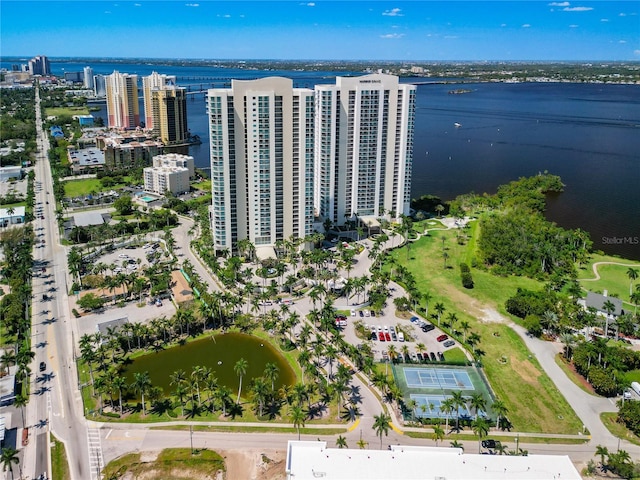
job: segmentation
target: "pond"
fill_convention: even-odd
[[[245,396],[252,379],[263,375],[266,363],[275,363],[279,369],[279,375],[274,388],[295,383],[295,373],[280,352],[269,343],[257,337],[239,333],[229,333],[208,337],[137,358],[131,364],[127,365],[122,373],[129,386],[133,381],[133,373],[148,372],[152,385],[161,387],[168,396],[174,388],[170,383],[171,374],[180,369],[184,370],[188,378],[194,366],[202,366],[210,368],[218,379],[219,385],[227,386],[233,392],[237,392],[239,379],[234,371],[234,367],[237,361],[244,357],[248,364],[246,373],[243,378],[243,396]]]

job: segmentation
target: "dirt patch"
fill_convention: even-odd
[[[531,362],[527,360],[520,360],[514,356],[511,356],[509,361],[510,361],[513,370],[519,373],[519,375],[522,379],[528,383],[532,384],[536,384],[538,378],[541,374]]]
[[[448,285],[443,288],[446,297],[450,299],[460,308],[466,313],[484,323],[506,323],[507,319],[494,308],[485,304],[480,301],[449,285]]]
[[[562,354],[558,354],[559,361],[563,363],[573,374],[573,378],[583,386],[585,390],[589,392],[593,395],[598,396],[591,384],[580,374],[577,371],[573,362],[567,362]]]
[[[285,450],[262,450],[226,450],[218,452],[225,458],[226,474],[226,480],[242,479],[251,480],[283,480],[286,478],[285,471]]]

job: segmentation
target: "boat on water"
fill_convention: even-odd
[[[462,126],[460,123],[456,122],[455,121],[454,125],[457,129],[458,128]]]

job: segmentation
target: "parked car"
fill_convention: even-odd
[[[416,354],[418,361],[423,362],[424,359],[422,354],[421,352],[417,352]]]
[[[391,333],[391,337],[393,341],[397,341],[397,336],[395,332],[393,330]]]
[[[449,340],[443,343],[444,348],[445,347],[451,347],[455,345],[455,342],[453,340]]]
[[[439,361],[444,361],[445,359],[443,352],[438,352],[438,357]]]
[[[355,309],[351,309],[351,313],[350,311],[352,317],[355,317],[356,316],[356,312]]]
[[[432,361],[436,361],[436,357],[434,352],[433,351],[429,353],[430,359]]]
[[[374,332],[372,332],[371,335],[371,339],[375,341],[378,339],[377,334]]]
[[[414,323],[419,320],[419,318],[415,316],[413,316],[410,318],[410,322],[413,323]]]
[[[385,340],[387,341],[391,341],[391,338],[389,333],[387,332],[385,332]]]
[[[364,316],[364,314],[362,310],[359,311],[359,316],[362,317]]]
[[[437,337],[437,341],[440,342],[442,342],[448,339],[448,335],[444,334],[441,334],[441,335]]]
[[[372,310],[371,309],[370,314],[372,317],[376,317],[376,314],[374,310]]]
[[[422,327],[422,331],[426,333],[435,329],[435,326],[431,324],[426,324],[426,325]]]
[[[492,439],[486,439],[481,442],[482,447],[488,449],[493,449],[497,448],[500,444],[500,442]]]

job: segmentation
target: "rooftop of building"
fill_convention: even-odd
[[[69,150],[69,157],[72,163],[74,163],[80,166],[88,166],[103,165],[105,162],[105,157],[103,152],[99,149],[92,147],[76,150]]]
[[[458,448],[410,446],[392,446],[387,450],[348,449],[327,448],[327,442],[299,441],[289,441],[287,450],[286,471],[293,480],[313,480],[319,478],[326,480],[370,480],[381,479],[390,480],[399,479],[406,480],[430,478],[451,480],[476,479],[542,480],[549,479],[580,480],[581,476],[567,455],[536,455],[522,456],[469,454]]]

